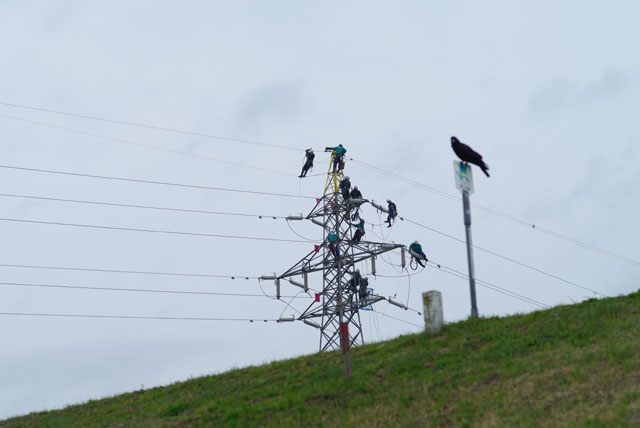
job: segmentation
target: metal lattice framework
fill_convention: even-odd
[[[355,230],[350,221],[364,200],[344,199],[340,191],[339,184],[344,178],[342,171],[331,172],[331,161],[323,197],[317,200],[316,206],[305,218],[322,227],[323,233],[323,242],[288,270],[275,278],[278,284],[283,279],[308,291],[308,273],[323,271],[323,287],[319,297],[297,319],[320,330],[320,345],[318,349],[322,352],[342,348],[345,353],[350,347],[364,344],[359,310],[386,298],[375,295],[362,295],[352,286],[351,281],[356,269],[356,265],[369,259],[375,260],[376,256],[398,248],[404,252],[404,245],[365,241],[355,242],[351,239]],[[337,241],[333,243],[329,241],[329,235],[337,235]]]

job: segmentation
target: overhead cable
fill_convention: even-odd
[[[419,328],[422,328],[423,326],[404,320],[400,319],[401,318],[394,317],[385,313],[377,311],[374,311],[376,314],[402,322]]]
[[[66,131],[88,136],[116,142],[143,147],[155,150],[191,157],[218,162],[239,167],[258,170],[287,176],[295,176],[292,174],[288,174],[280,171],[249,165],[242,164],[237,162],[229,161],[211,157],[162,147],[149,144],[132,141],[75,129],[46,123],[7,115],[0,114],[0,117],[7,118],[41,126],[43,126]]]
[[[133,270],[102,269],[92,268],[71,267],[67,266],[49,266],[35,265],[13,264],[0,263],[0,267],[32,269],[59,270],[71,271],[109,273],[126,274],[135,274],[161,276],[197,277],[238,280],[262,279],[262,276],[226,275],[203,274],[176,272],[139,271]],[[259,282],[259,286],[262,292],[261,296],[272,297],[265,293]],[[309,290],[313,291],[317,291],[310,287]],[[289,296],[280,296],[284,298]],[[275,295],[273,298],[276,299]]]
[[[635,266],[640,268],[640,261],[635,260],[600,248],[539,226],[530,222],[525,221],[509,215],[472,202],[471,206],[477,209],[538,231],[581,247]],[[352,161],[365,167],[387,176],[415,186],[451,200],[460,201],[458,196],[440,190],[383,169],[355,159],[351,158]]]
[[[64,115],[107,122],[127,125],[171,132],[204,137],[238,142],[298,151],[304,151],[304,149],[289,146],[270,144],[253,141],[230,138],[201,133],[180,130],[164,127],[148,125],[125,121],[102,118],[94,116],[84,115],[5,102],[0,102],[0,105]],[[472,202],[473,207],[516,223],[542,232],[554,237],[612,258],[640,267],[640,262],[586,243],[523,220]],[[356,159],[349,158],[353,161],[387,176],[403,181],[434,193],[446,198],[458,201],[459,197],[426,185]],[[37,122],[5,115],[0,115],[4,117],[36,123]],[[271,172],[283,173],[278,171],[264,170]],[[45,124],[43,125],[56,127],[58,126]],[[67,128],[66,130],[77,131]],[[101,136],[101,138],[110,138]],[[176,153],[187,154],[182,152]],[[250,167],[260,169],[258,167]]]
[[[53,266],[14,264],[1,263],[0,267],[21,268],[35,269],[58,270],[108,273],[129,274],[152,275],[169,276],[192,277],[215,278],[221,278],[234,280],[237,279],[243,279],[247,280],[252,279],[259,279],[261,276],[228,275],[205,274],[174,272],[141,271],[133,270],[109,269],[89,268],[62,266]]]
[[[23,287],[55,288],[60,289],[90,290],[91,291],[108,291],[125,292],[148,293],[171,294],[194,295],[223,296],[236,297],[257,297],[264,298],[265,294],[235,293],[207,292],[199,291],[173,290],[143,289],[112,287],[85,286],[75,285],[50,284],[34,283],[8,282],[0,282],[0,285]],[[286,298],[302,298],[297,296],[280,296]],[[271,297],[267,295],[266,297]]]
[[[188,131],[171,128],[138,123],[126,121],[110,119],[94,116],[72,113],[49,109],[35,107],[4,102],[0,102],[0,105],[57,114],[93,120],[131,126],[170,132],[201,137],[235,142],[263,146],[298,151],[303,151],[305,150],[296,147],[281,145],[264,143],[255,141],[240,139],[225,137],[202,133]]]
[[[293,233],[297,236],[306,241],[311,242],[317,242],[317,240],[315,239],[311,239],[304,236],[303,236],[294,230],[290,223],[292,223],[288,220],[286,221],[287,225],[291,231]]]
[[[87,314],[49,313],[36,313],[14,312],[0,312],[0,315],[11,316],[45,317],[80,318],[114,319],[156,320],[189,321],[211,321],[252,322],[280,322],[276,319],[246,318],[224,318],[202,317],[180,317],[158,316],[145,316],[123,315],[109,315]]]
[[[550,308],[551,306],[505,288],[475,277],[476,282],[480,285],[511,297],[542,308]],[[437,269],[434,265],[426,264],[432,268],[459,278],[461,279],[468,280],[468,276],[461,272],[438,263],[431,261],[432,263],[436,263]]]
[[[421,183],[399,175],[394,173],[356,159],[349,158],[354,162],[381,174],[404,182],[416,186],[452,200],[459,201],[460,198],[447,192],[442,191],[433,187],[428,186]]]
[[[0,165],[1,168],[23,171],[42,173],[73,176],[88,178],[120,181],[169,186],[198,189],[241,193],[284,197],[310,199],[317,199],[312,196],[267,192],[209,186],[188,184],[138,179],[119,177],[98,175],[70,172],[64,171],[40,169],[7,165]]]
[[[51,225],[73,227],[90,228],[112,230],[117,230],[131,232],[139,232],[154,233],[193,236],[219,238],[256,240],[282,242],[300,243],[309,244],[307,241],[276,238],[229,235],[191,232],[160,230],[149,229],[131,228],[97,225],[71,223],[67,223],[48,221],[43,221],[8,218],[0,218],[0,221]]]
[[[597,291],[550,273],[511,258],[505,256],[490,250],[472,244],[473,248],[487,253],[536,272],[557,280],[593,293],[605,297],[611,297]],[[461,243],[466,244],[466,241],[414,221],[403,217],[402,220],[413,224]]]
[[[144,209],[157,210],[202,214],[221,215],[235,216],[254,217],[259,218],[286,219],[288,216],[278,216],[257,214],[226,212],[177,208],[130,204],[107,202],[71,199],[55,198],[31,195],[11,194],[0,193],[0,197],[6,197],[19,198],[50,201],[83,204],[119,207]]]

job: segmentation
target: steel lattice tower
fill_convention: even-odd
[[[297,319],[320,330],[320,352],[341,348],[345,354],[345,371],[350,374],[349,350],[351,346],[356,346],[364,343],[359,311],[363,307],[385,299],[381,296],[373,295],[361,296],[359,292],[351,286],[350,281],[356,269],[356,265],[369,259],[374,259],[378,255],[399,248],[404,252],[404,245],[372,242],[368,241],[353,242],[352,237],[355,230],[350,221],[352,215],[365,200],[344,199],[340,191],[339,183],[345,178],[342,171],[331,171],[331,161],[323,196],[319,198],[313,210],[305,217],[323,229],[323,242],[287,271],[275,277],[279,294],[280,280],[286,279],[292,284],[308,290],[308,273],[323,271],[323,286],[321,294]],[[329,240],[329,234],[337,235],[338,239],[333,246]],[[294,277],[302,277],[302,281],[296,281]]]

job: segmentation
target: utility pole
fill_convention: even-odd
[[[315,299],[297,319],[320,330],[319,352],[342,349],[346,377],[350,376],[352,369],[350,347],[364,344],[359,309],[387,299],[377,295],[364,295],[350,285],[350,281],[355,272],[357,264],[392,250],[404,247],[400,244],[365,241],[354,242],[352,238],[354,230],[350,222],[352,214],[367,200],[344,198],[340,191],[340,182],[345,178],[342,170],[332,171],[330,161],[323,197],[316,199],[316,206],[305,216],[290,216],[289,220],[299,220],[306,219],[321,227],[323,232],[323,242],[283,274],[262,278],[280,281],[287,280],[291,284],[308,290],[308,275],[315,272],[322,272],[322,291],[315,294]],[[294,279],[302,277],[302,281]],[[397,305],[406,309],[403,305]]]
[[[471,167],[465,162],[454,161],[454,173],[456,180],[456,186],[462,192],[463,204],[463,211],[466,239],[470,291],[471,305],[471,318],[478,318],[478,312],[476,298],[475,277],[473,255],[473,249],[471,231],[471,220],[470,203],[469,196],[474,192],[473,184],[473,180]]]

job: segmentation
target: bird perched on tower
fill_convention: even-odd
[[[457,137],[453,136],[452,135],[451,140],[452,148],[456,155],[464,162],[474,164],[481,168],[485,175],[488,177],[490,176],[488,172],[489,166],[483,161],[483,157],[479,153],[475,152],[472,148],[465,144],[459,141]]]

